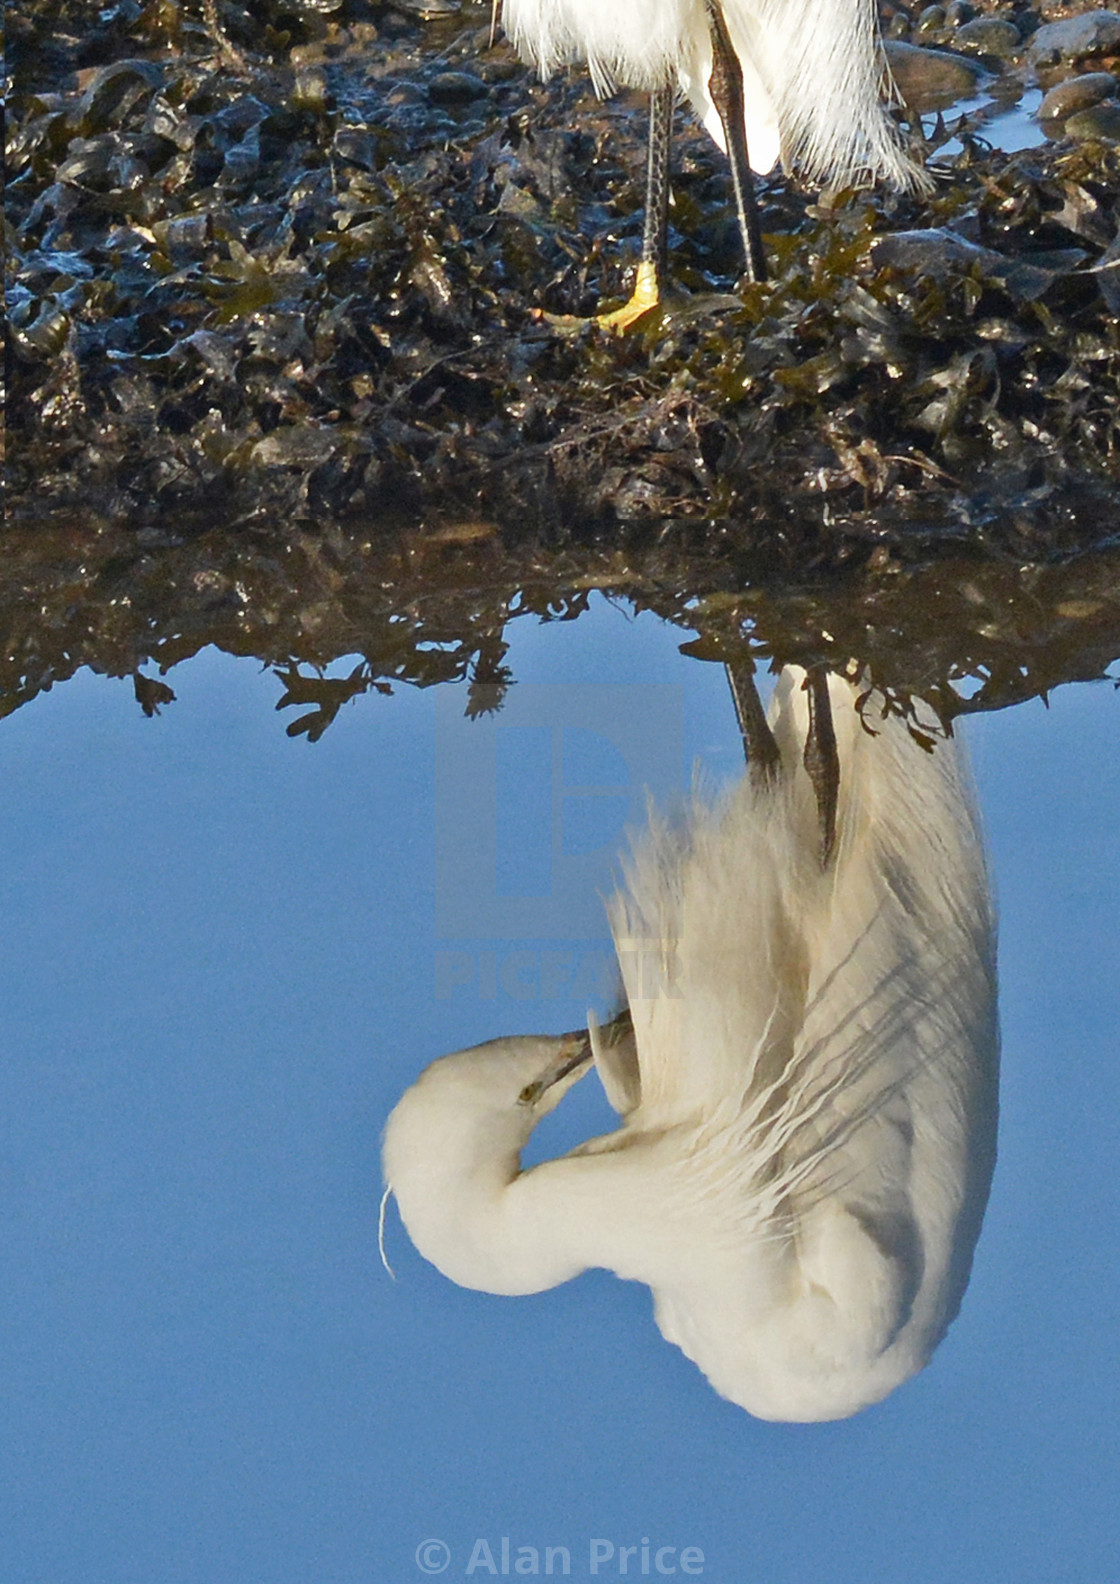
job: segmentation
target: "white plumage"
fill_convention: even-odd
[[[998,1058],[993,921],[982,850],[959,748],[947,741],[928,754],[896,717],[863,728],[849,682],[829,679],[841,774],[835,852],[822,867],[818,807],[801,758],[808,722],[800,671],[783,672],[770,715],[783,770],[775,785],[745,779],[716,807],[698,808],[681,830],[655,825],[636,847],[624,890],[609,906],[634,1033],[612,1044],[591,1026],[593,1055],[622,1126],[563,1157],[522,1172],[519,1155],[537,1122],[585,1066],[540,1090],[578,1054],[582,1035],[499,1040],[434,1062],[399,1102],[385,1130],[384,1174],[417,1249],[457,1283],[503,1294],[541,1291],[596,1265],[652,1287],[657,1323],[725,1396],[762,1418],[804,1420],[839,1418],[881,1398],[926,1363],[962,1301],[994,1164]]]
[[[883,180],[901,189],[923,186],[925,177],[904,151],[899,133],[881,103],[888,76],[878,44],[874,0],[722,0],[721,8],[744,75],[746,133],[751,165],[763,174],[780,158],[811,181],[841,183]],[[503,0],[503,27],[521,56],[547,78],[563,65],[586,61],[598,92],[605,93],[620,85],[649,90],[676,83],[722,149],[727,144],[708,89],[712,66],[712,48],[706,0]]]

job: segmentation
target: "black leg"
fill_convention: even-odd
[[[670,190],[670,165],[674,94],[673,86],[666,85],[651,92],[646,198],[641,262],[652,269],[659,284],[663,283],[667,266],[667,239]]]
[[[767,278],[767,268],[763,249],[753,175],[749,162],[744,119],[744,93],[741,67],[727,28],[720,0],[706,0],[713,50],[713,66],[708,88],[725,134],[738,219],[746,260],[746,275],[751,282],[761,282]]]
[[[816,666],[808,672],[805,683],[809,709],[809,725],[803,761],[816,795],[821,841],[821,867],[827,866],[832,854],[835,842],[840,770],[828,685],[828,674],[824,667]]]
[[[772,783],[777,780],[781,767],[780,751],[766,717],[754,680],[753,663],[747,662],[729,663],[726,668],[751,778],[756,785]]]

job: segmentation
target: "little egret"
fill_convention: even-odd
[[[385,1127],[384,1180],[418,1251],[457,1284],[504,1295],[540,1292],[595,1266],[651,1286],[659,1330],[699,1366],[719,1393],[761,1418],[800,1421],[840,1418],[880,1399],[924,1366],[955,1315],[966,1287],[994,1165],[998,1066],[994,925],[981,843],[960,748],[949,740],[928,751],[896,715],[864,727],[855,684],[834,675],[816,677],[816,722],[830,742],[813,751],[812,677],[787,667],[767,718],[743,681],[736,690],[745,735],[763,749],[750,774],[715,805],[698,805],[679,829],[652,818],[609,910],[628,1006],[614,1022],[575,1035],[502,1038],[433,1062],[400,1100]],[[594,1063],[622,1125],[558,1158],[523,1171],[519,1157],[537,1123]],[[840,774],[814,774],[814,763],[833,761]]]
[[[900,134],[881,101],[890,77],[878,43],[875,0],[623,0],[503,0],[503,27],[520,55],[546,79],[563,64],[586,61],[597,91],[604,94],[620,84],[649,91],[651,97],[646,209],[642,251],[632,299],[623,309],[599,317],[600,323],[622,331],[658,301],[665,270],[672,113],[677,92],[688,98],[713,138],[728,155],[748,278],[762,280],[766,269],[751,170],[765,174],[779,160],[811,181],[845,184],[882,180],[900,190],[923,188],[927,178],[905,151]]]

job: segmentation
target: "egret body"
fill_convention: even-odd
[[[655,823],[635,848],[624,887],[608,906],[628,1004],[628,1019],[584,1034],[502,1039],[435,1061],[398,1103],[385,1130],[383,1171],[418,1251],[458,1284],[506,1295],[541,1291],[596,1266],[651,1286],[659,1329],[702,1369],[718,1392],[764,1419],[815,1420],[843,1417],[883,1397],[924,1365],[959,1309],[994,1166],[998,1060],[994,928],[983,855],[959,748],[947,741],[926,752],[897,717],[862,726],[852,684],[828,678],[839,774],[832,845],[822,862],[820,800],[803,760],[809,709],[800,671],[782,675],[770,716],[777,773],[751,776],[677,830]],[[522,1171],[519,1156],[539,1120],[594,1061],[621,1126],[559,1158]]]

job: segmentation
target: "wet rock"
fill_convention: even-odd
[[[365,129],[353,127],[343,127],[335,134],[334,149],[339,156],[371,172],[377,170],[379,146],[377,138]]]
[[[905,101],[919,111],[945,107],[957,99],[971,94],[986,74],[978,63],[964,56],[888,40],[884,47],[891,73]]]
[[[954,29],[958,29],[972,20],[975,14],[974,7],[965,0],[953,0],[945,9],[945,16],[946,24]]]
[[[1120,52],[1120,15],[1112,11],[1098,10],[1044,25],[1033,35],[1028,47],[1029,59],[1037,66],[1052,65],[1062,61]]]
[[[419,17],[426,20],[446,17],[458,14],[461,9],[461,0],[392,0],[393,8],[406,15]]]
[[[319,114],[328,106],[328,87],[326,73],[319,67],[304,66],[297,72],[293,86],[291,100],[293,107]]]
[[[1120,80],[1108,72],[1097,72],[1078,75],[1059,83],[1046,94],[1039,109],[1040,119],[1060,119],[1090,107],[1116,95],[1120,87]]]
[[[896,233],[877,238],[872,247],[873,263],[945,283],[955,277],[967,275],[998,283],[1015,301],[1022,303],[1035,301],[1045,293],[1060,273],[1076,267],[1084,260],[1084,252],[1076,248],[1059,253],[1036,254],[1029,258],[1014,258],[972,242],[948,228],[937,228]]]
[[[480,74],[487,82],[494,83],[508,82],[526,76],[526,69],[520,61],[495,55],[479,61],[478,66]]]
[[[1115,315],[1120,314],[1120,239],[1116,239],[1091,269],[1095,275],[1101,293],[1111,313]]]
[[[487,85],[472,73],[458,70],[448,70],[439,73],[432,78],[428,86],[429,97],[435,104],[449,104],[464,103],[485,95],[489,92]]]
[[[931,5],[924,8],[918,16],[916,26],[918,31],[924,33],[940,32],[945,27],[946,15],[944,8],[939,5]]]
[[[1019,30],[1009,21],[996,17],[979,17],[958,27],[953,37],[954,47],[971,53],[989,55],[1002,59],[1012,56],[1019,50],[1021,41]]]
[[[1100,138],[1120,140],[1120,103],[1105,101],[1079,111],[1069,117],[1064,124],[1066,134],[1077,139]]]
[[[251,452],[251,461],[257,464],[271,466],[305,466],[322,461],[330,456],[336,448],[337,441],[330,431],[321,428],[288,426],[277,430],[255,443]]]
[[[503,186],[497,207],[499,213],[527,219],[537,217],[540,212],[540,206],[530,193],[519,187],[512,181]]]
[[[955,232],[940,227],[923,230],[903,231],[877,238],[871,248],[875,265],[910,270],[939,279],[955,271],[967,270],[977,263],[990,266],[1003,262],[999,254],[969,241]]]
[[[1099,10],[1098,0],[1039,0],[1031,9],[1043,22],[1063,21],[1069,17]]]

